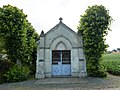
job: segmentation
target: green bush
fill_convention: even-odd
[[[11,67],[15,65],[13,62],[0,60],[0,72],[4,72],[8,71]]]
[[[107,72],[111,74],[120,76],[120,60],[111,60],[109,61],[107,60],[102,62],[103,66],[107,69]]]
[[[89,76],[95,77],[99,77],[104,78],[102,77],[107,77],[107,73],[105,69],[103,69],[105,68],[101,66],[101,65],[97,67],[96,67],[93,65],[88,64],[87,67],[88,65],[87,71],[89,72],[88,75]],[[90,69],[88,68],[91,67]],[[91,70],[91,68],[92,68],[92,69]],[[93,70],[95,71],[92,71]]]
[[[9,71],[10,68],[15,65],[15,64],[9,61],[6,61],[0,60],[0,83],[3,83],[4,82],[3,75],[5,72]]]
[[[10,67],[10,70],[4,74],[4,78],[6,81],[7,82],[16,82],[23,81],[27,79],[29,75],[29,71],[30,72],[28,67],[24,66],[20,67],[18,65],[14,65],[11,69]]]

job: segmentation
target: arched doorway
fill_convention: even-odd
[[[52,58],[52,69],[51,67],[52,76],[70,76],[71,74],[71,55],[72,45],[70,41],[66,37],[62,36],[55,38],[51,44]]]
[[[55,76],[66,76],[67,74],[67,76],[71,75],[71,51],[69,50],[53,50],[52,53],[52,75]]]

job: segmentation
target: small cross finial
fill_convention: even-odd
[[[62,21],[64,19],[60,17],[59,20]]]

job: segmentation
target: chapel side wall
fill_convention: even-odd
[[[52,62],[51,57],[52,53],[50,49],[45,49],[45,65],[44,63],[45,67],[45,77],[51,77],[52,69],[51,71],[52,66]]]
[[[73,76],[78,77],[79,75],[79,62],[78,53],[78,49],[77,48],[73,48],[71,51],[71,76]]]
[[[37,59],[36,64],[37,62],[36,67],[36,77],[37,79],[42,78],[44,78],[45,77],[44,72],[45,74],[44,69],[45,65],[44,67],[45,54],[44,43],[44,37],[40,37],[40,41],[38,42],[40,42],[37,48]]]
[[[36,67],[36,78],[38,78],[38,75],[37,75],[39,71],[39,67],[38,69],[39,63],[39,56],[40,58],[39,54],[40,56],[39,47],[37,47],[37,54]]]
[[[83,50],[83,48],[79,48],[78,51],[79,49],[79,77],[86,77],[87,76],[86,67],[86,63],[85,56]]]

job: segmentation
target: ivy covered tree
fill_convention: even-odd
[[[27,25],[26,29],[27,27],[27,32],[26,37],[27,43],[26,41],[27,45],[26,58],[25,62],[24,63],[28,65],[29,65],[29,66],[32,71],[32,73],[35,73],[36,66],[35,68],[36,64],[37,54],[36,55],[37,51],[37,43],[35,43],[39,40],[39,36],[35,31],[35,30],[31,24],[31,22],[30,24],[28,21]]]
[[[6,5],[0,8],[0,35],[3,39],[4,37],[4,46],[7,53],[8,57],[11,61],[16,63],[16,61],[19,61],[23,63],[21,64],[30,65],[31,65],[33,60],[33,58],[34,58],[35,61],[35,58],[33,57],[32,57],[33,52],[35,52],[36,45],[36,41],[39,36],[38,35],[35,31],[31,24],[30,24],[26,18],[27,18],[27,15],[24,14],[22,10],[21,10],[16,7],[14,7],[10,5]],[[37,53],[33,53],[35,54]]]
[[[0,31],[1,35],[4,39],[5,41],[5,45],[4,43],[7,53],[8,57],[11,61],[16,62],[16,60],[22,60],[20,61],[24,60],[24,58],[26,47],[26,18],[27,16],[22,12],[24,11],[20,10],[16,7],[14,7],[10,5],[6,5],[1,8],[0,9]]]
[[[0,54],[4,54],[5,53],[4,42],[3,38],[0,36]]]
[[[81,18],[79,22],[78,31],[78,33],[82,33],[83,37],[83,45],[86,59],[87,63],[87,71],[89,76],[100,77],[105,77],[106,75],[106,74],[103,67],[102,67],[100,63],[102,55],[106,50],[106,48],[109,46],[105,44],[105,37],[108,33],[112,19],[112,18],[109,14],[109,12],[104,6],[100,5],[101,6],[97,5],[93,5],[95,6],[88,7],[88,8],[85,12],[85,14],[81,16]]]

